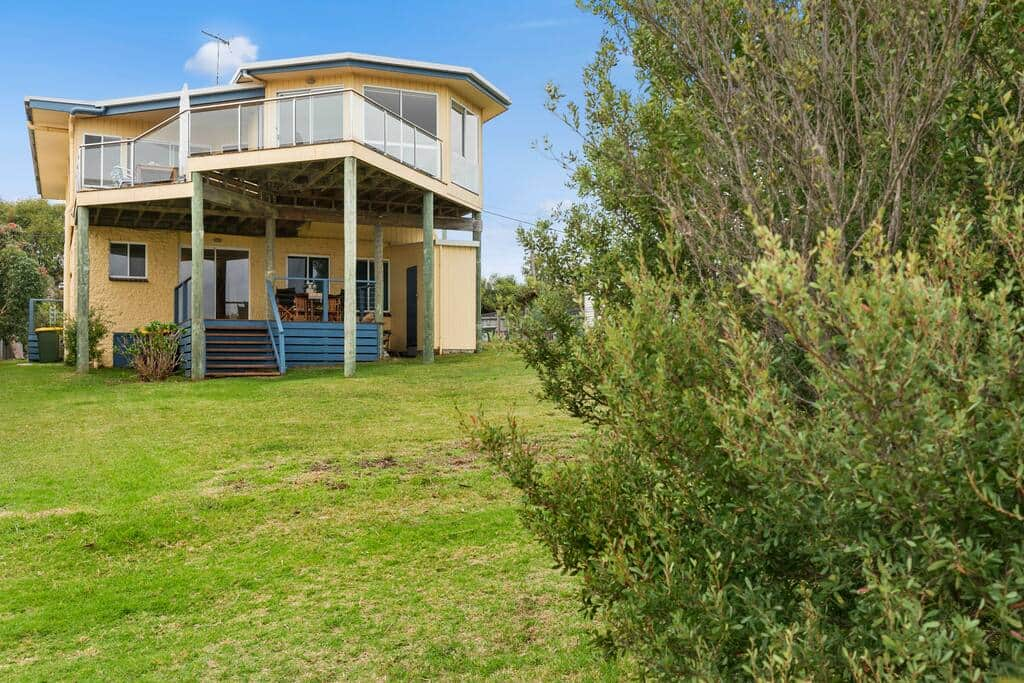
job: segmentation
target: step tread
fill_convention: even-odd
[[[275,371],[271,372],[207,372],[207,377],[265,377],[280,376],[280,372]]]
[[[276,365],[273,361],[257,363],[249,363],[243,362],[232,361],[228,362],[215,363],[216,367],[221,368],[229,367],[238,368],[259,368],[276,367]],[[208,361],[207,366],[210,367],[211,365]]]

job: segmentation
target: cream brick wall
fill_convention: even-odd
[[[180,248],[191,246],[191,233],[179,231],[118,228],[91,226],[89,233],[90,267],[90,305],[102,310],[112,333],[128,332],[151,321],[171,321],[173,317],[173,291],[179,280]],[[306,255],[327,256],[330,260],[330,274],[333,279],[343,279],[343,257],[342,226],[333,224],[315,223],[302,229],[297,237],[276,238],[274,270],[279,277],[285,275],[288,255]],[[249,312],[252,319],[264,319],[267,308],[265,284],[265,238],[207,233],[204,247],[247,250],[250,258]],[[109,246],[111,242],[128,242],[145,244],[147,249],[147,278],[143,281],[111,280],[109,276]],[[419,235],[419,231],[400,228],[385,228],[385,259],[391,260],[402,251],[422,255],[421,245],[397,246]],[[401,262],[391,265],[391,304],[395,319],[404,314],[404,269]],[[373,228],[359,227],[356,257],[373,258]],[[113,334],[102,341],[103,364],[109,366],[113,363]],[[73,311],[75,279],[74,267],[68,267],[66,295]],[[447,276],[437,289],[456,286],[460,289],[473,286],[474,271],[468,273],[470,280],[461,286]],[[459,320],[448,324],[441,322],[438,328],[463,325],[460,315]],[[341,291],[341,282],[331,286],[332,293]],[[467,272],[460,268],[456,279],[466,277]]]

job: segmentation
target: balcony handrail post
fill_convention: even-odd
[[[191,126],[191,99],[186,85],[184,86],[179,98],[179,110],[178,115],[179,119],[178,144],[178,178],[183,181],[190,177],[188,170],[188,158],[190,154]]]
[[[322,289],[321,305],[322,309],[322,322],[327,322],[328,318],[329,296],[329,282],[327,278],[321,279]]]

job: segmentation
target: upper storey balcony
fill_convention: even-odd
[[[213,170],[221,167],[262,163],[259,155],[240,158],[239,154],[347,142],[355,142],[430,178],[451,183],[474,194],[480,193],[479,129],[475,114],[454,105],[451,114],[452,150],[445,150],[440,138],[400,114],[435,106],[433,97],[422,96],[425,102],[416,102],[416,93],[402,93],[405,99],[397,99],[397,90],[366,88],[363,94],[351,88],[334,88],[221,104],[187,107],[133,139],[113,139],[98,135],[87,135],[78,149],[76,190],[112,189],[188,181],[189,170]]]

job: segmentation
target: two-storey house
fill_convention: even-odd
[[[102,101],[28,97],[25,104],[38,191],[45,198],[66,201],[64,304],[82,330],[89,306],[99,308],[114,332],[103,344],[105,364],[119,364],[118,339],[149,320],[174,321],[183,327],[182,350],[186,371],[193,377],[279,373],[294,365],[338,363],[351,375],[357,360],[377,359],[383,352],[419,354],[428,362],[436,352],[475,350],[479,335],[483,123],[507,110],[511,100],[479,74],[469,68],[347,53],[243,64],[227,85]]]

